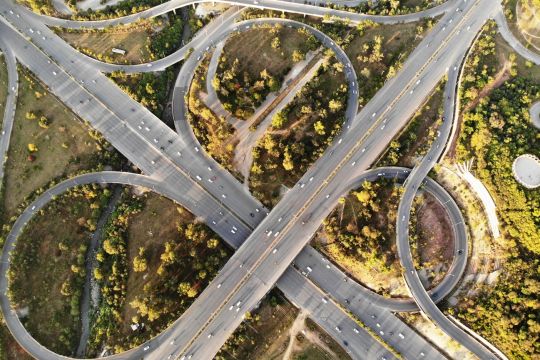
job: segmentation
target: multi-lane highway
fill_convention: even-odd
[[[96,183],[103,184],[120,184],[132,186],[142,186],[179,203],[198,216],[204,217],[212,208],[212,199],[195,199],[186,193],[179,193],[171,185],[143,175],[119,172],[100,172],[80,175],[62,182],[47,190],[28,206],[14,224],[12,229],[5,242],[0,267],[0,304],[7,325],[13,335],[29,353],[39,359],[56,359],[65,358],[52,352],[41,345],[30,336],[13,310],[6,292],[8,287],[7,274],[10,254],[14,249],[17,238],[31,218],[52,200],[74,186]],[[311,318],[337,340],[350,354],[354,359],[363,358],[358,355],[367,352],[378,358],[386,357],[388,359],[395,357],[384,346],[372,337],[335,303],[334,304],[329,296],[325,307],[313,299],[327,297],[326,293],[319,289],[296,270],[292,268],[280,282],[280,286],[290,300],[299,307],[309,311]],[[109,357],[111,359],[137,359],[150,353],[145,347],[160,348],[162,353],[174,353],[175,347],[171,345],[170,329],[150,341],[127,352]],[[438,351],[428,344],[409,328],[398,323],[399,328],[408,338],[408,342],[402,342],[398,348],[408,349],[403,352],[412,356],[423,353],[438,357]],[[234,241],[228,231],[220,231],[226,241]],[[385,324],[382,317],[378,322],[384,323],[385,329],[390,329],[392,321],[386,320]],[[152,352],[152,358],[163,359],[165,355],[157,356]],[[366,178],[374,175],[370,174]]]
[[[9,23],[0,23],[1,35],[22,63],[29,68],[62,100],[108,139],[116,147],[145,172],[179,192],[185,193],[195,199],[193,213],[201,210],[211,227],[220,231],[226,228],[234,248],[248,238],[217,278],[176,324],[165,333],[152,340],[153,348],[148,358],[162,359],[172,354],[195,354],[196,359],[211,357],[240,322],[241,316],[228,310],[230,304],[244,311],[250,310],[273,285],[306,243],[342,193],[342,183],[352,179],[352,175],[366,169],[424,100],[443,74],[469,45],[478,30],[489,15],[489,11],[481,12],[482,7],[491,9],[494,2],[478,1],[450,1],[423,14],[431,17],[448,11],[441,21],[412,54],[400,73],[386,85],[362,111],[351,127],[308,172],[297,186],[290,191],[267,218],[260,204],[252,205],[254,200],[240,189],[233,177],[220,171],[218,183],[204,181],[217,171],[215,163],[201,156],[197,145],[173,133],[147,111],[123,94],[97,70],[96,63],[84,60],[39,21],[60,22],[66,26],[79,27],[83,24],[100,27],[108,22],[76,22],[41,17],[8,4],[0,4],[0,10]],[[399,17],[371,17],[276,0],[262,0],[260,6],[321,16],[330,11],[337,17],[350,17],[354,22],[369,18],[380,22],[411,21],[418,15]],[[318,289],[306,287],[307,279],[290,269],[284,276],[292,277],[289,284],[278,283],[283,288],[299,281],[307,291],[295,300],[294,293],[286,295],[301,307],[310,308],[314,313],[321,304],[314,304]],[[155,16],[166,9],[187,3],[174,0],[150,10],[111,22],[132,21],[142,16]],[[215,206],[208,209],[196,209],[205,197]],[[174,338],[174,352],[162,346],[170,338]],[[337,338],[348,336],[332,333],[327,326],[322,326]],[[27,341],[27,335],[21,334],[17,340]],[[131,356],[141,348],[119,356]],[[350,351],[359,351],[355,342]],[[251,229],[260,224],[249,237]],[[336,307],[337,314],[344,314]],[[421,356],[410,353],[409,357]]]
[[[218,288],[212,285],[204,291],[191,307],[177,322],[184,323],[176,341],[182,352],[188,354],[195,353],[204,358],[210,357],[218,351],[224,341],[241,322],[241,317],[230,309],[238,306],[242,312],[251,309],[273,285],[309,239],[330,209],[324,205],[332,203],[337,185],[349,176],[351,166],[366,169],[412,115],[446,71],[467,48],[478,31],[490,14],[484,7],[491,7],[489,2],[479,0],[456,4],[414,51],[399,74],[387,83],[359,115],[361,120],[318,161],[306,174],[297,186],[289,191],[271,213],[254,231],[214,280],[214,284],[223,284]]]
[[[461,328],[445,316],[434,303],[424,287],[415,267],[409,241],[409,228],[410,214],[414,198],[427,175],[435,165],[442,154],[451,132],[453,122],[457,120],[458,109],[454,105],[457,85],[461,63],[456,63],[449,71],[449,78],[446,86],[449,97],[445,103],[444,115],[442,124],[439,128],[437,137],[427,153],[411,172],[405,181],[404,188],[398,209],[396,224],[397,248],[399,258],[403,268],[403,274],[409,290],[422,311],[426,315],[445,332],[461,344],[465,346],[481,359],[495,359],[499,354],[486,346]],[[454,249],[454,256],[467,258],[468,247]],[[463,273],[466,262],[453,262],[461,267]],[[449,272],[453,274],[453,270],[452,266]]]

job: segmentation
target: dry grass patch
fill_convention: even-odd
[[[165,243],[175,241],[178,237],[178,232],[177,227],[179,223],[187,224],[194,221],[194,216],[187,211],[183,211],[180,207],[170,200],[155,193],[147,193],[144,208],[141,212],[133,216],[129,223],[128,234],[128,258],[131,266],[134,258],[138,255],[139,248],[145,248],[148,270],[147,272],[140,272],[130,271],[128,276],[126,302],[123,315],[124,321],[122,325],[126,333],[132,332],[129,326],[131,323],[131,318],[137,314],[136,310],[129,306],[129,303],[142,293],[145,284],[157,282],[159,276],[156,272],[161,263],[160,256]]]
[[[236,330],[226,342],[216,357],[216,359],[221,359],[272,360],[282,359],[288,344],[289,338],[289,331],[299,311],[277,290],[272,290],[270,294],[264,299],[259,307],[247,315],[245,321]]]
[[[306,335],[302,334],[298,334],[296,338],[297,342],[300,346],[293,354],[292,359],[295,360],[351,360],[350,356],[345,351],[335,340],[322,329],[311,319],[307,318],[305,321],[306,329],[305,328]]]
[[[251,77],[258,78],[260,73],[265,69],[273,76],[280,78],[284,76],[293,65],[292,56],[293,51],[298,49],[307,52],[306,40],[306,36],[299,33],[297,29],[279,26],[275,34],[268,28],[256,28],[235,34],[228,39],[223,52],[223,56],[225,60],[225,69],[230,68],[235,59],[239,59],[239,73],[248,72]],[[277,49],[272,47],[272,42],[274,38],[278,38],[281,46]]]
[[[146,22],[135,26],[118,26],[104,30],[58,30],[57,34],[74,47],[101,60],[109,62],[132,64],[137,64],[146,62],[150,60],[150,53],[148,49],[153,31],[150,23]],[[126,51],[125,55],[112,53],[112,48],[118,48]]]
[[[3,55],[0,55],[0,127],[3,123],[5,105],[8,92],[8,78],[7,65]]]
[[[432,287],[438,284],[444,277],[454,257],[454,236],[453,227],[446,211],[442,204],[436,200],[433,196],[427,193],[423,193],[419,199],[416,210],[417,218],[416,217],[417,230],[413,237],[416,240],[412,247],[417,269],[425,269],[427,277]]]
[[[103,151],[96,140],[91,137],[87,127],[69,109],[34,80],[26,71],[21,71],[20,76],[20,84],[13,130],[5,169],[4,218],[8,219],[15,214],[15,210],[29,194],[48,183],[53,179],[84,169],[93,168],[99,161]],[[48,128],[44,128],[39,125],[39,119],[43,115],[50,121]],[[38,151],[30,152],[28,144],[34,144]],[[28,120],[26,114],[35,114],[36,119]]]

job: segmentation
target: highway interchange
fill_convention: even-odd
[[[388,82],[357,116],[339,139],[268,215],[262,205],[245,192],[238,182],[201,153],[193,136],[178,136],[151,114],[120,91],[100,71],[110,71],[76,52],[44,25],[79,27],[102,27],[112,22],[129,22],[140,16],[154,16],[193,2],[173,1],[136,15],[103,22],[77,22],[37,16],[9,3],[0,5],[3,17],[0,23],[1,37],[20,62],[31,70],[65,103],[100,132],[120,151],[155,182],[147,187],[156,189],[156,184],[166,184],[168,196],[207,220],[208,224],[238,251],[194,304],[172,327],[152,340],[151,350],[146,352],[140,347],[114,357],[125,359],[144,355],[149,359],[163,359],[171,355],[178,357],[211,358],[242,320],[241,314],[253,308],[276,283],[295,304],[308,310],[318,323],[333,336],[346,343],[352,358],[362,358],[370,348],[374,357],[393,357],[365,332],[360,336],[350,332],[333,330],[356,328],[341,307],[348,308],[369,327],[371,321],[362,307],[346,306],[355,295],[367,306],[375,305],[388,316],[394,316],[384,307],[403,306],[412,311],[417,308],[410,302],[378,303],[350,285],[347,297],[334,290],[335,282],[318,270],[326,268],[325,261],[308,247],[302,250],[323,219],[347,188],[344,184],[353,184],[368,168],[429,94],[447,71],[454,80],[463,55],[484,23],[499,8],[488,1],[449,1],[421,16],[445,15],[411,55],[397,76]],[[416,271],[405,261],[407,281],[420,308],[440,326],[481,358],[494,358],[493,353],[471,337],[454,329],[446,330],[447,320],[418,285]],[[393,18],[367,16],[290,2],[265,0],[260,2],[264,7],[321,16],[331,10],[334,16],[350,17],[353,22],[367,18],[387,23],[419,19],[417,14]],[[406,182],[407,201],[401,203],[399,220],[410,213],[408,204],[445,146],[434,146]],[[223,38],[223,24],[233,27],[228,18],[212,22],[210,31],[199,34],[189,46],[196,50],[183,65],[196,66],[195,57]],[[429,354],[431,359],[443,355],[416,334],[417,347],[412,341],[404,345],[392,338],[382,337],[407,359]],[[40,346],[19,327],[14,337],[32,354],[40,359],[56,359],[60,357]],[[438,300],[452,290],[464,269],[465,261],[456,261],[442,291],[435,290],[433,296]],[[162,64],[123,66],[126,72],[155,71],[183,59],[187,50],[181,50]],[[402,261],[406,260],[408,243],[407,226],[398,222],[398,244]],[[7,284],[2,276],[2,308],[10,314],[5,294]],[[300,273],[308,261],[316,261],[308,279]],[[1,274],[8,270],[9,253],[4,249]],[[198,180],[208,178],[209,173],[219,173],[220,183]],[[443,144],[449,127],[442,125],[439,145]],[[453,113],[453,101],[448,101],[446,113]],[[181,114],[175,118],[187,127],[185,117]],[[406,331],[414,332],[398,321],[392,321]],[[17,222],[21,229],[28,220],[22,217]],[[322,301],[321,294],[330,294],[328,303]],[[230,306],[241,308],[241,312],[229,311]],[[334,266],[327,274],[340,274]],[[239,5],[252,5],[248,2],[233,2]],[[13,246],[17,236],[11,235]],[[452,222],[460,229],[459,222]]]

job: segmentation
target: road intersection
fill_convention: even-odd
[[[326,215],[343,192],[343,183],[352,180],[351,173],[361,173],[369,166],[420,105],[445,72],[459,60],[490,13],[481,13],[481,8],[492,6],[488,1],[449,1],[431,11],[429,17],[447,11],[445,16],[408,59],[400,73],[388,83],[360,113],[351,127],[304,176],[299,185],[292,189],[267,217],[264,209],[238,187],[232,176],[223,175],[223,183],[214,187],[200,180],[203,171],[216,171],[214,162],[198,155],[197,145],[173,133],[132,100],[118,93],[111,82],[103,76],[95,66],[73,56],[73,50],[37,20],[45,17],[21,12],[18,7],[8,23],[0,22],[0,30],[19,60],[32,71],[63,101],[98,130],[145,173],[160,182],[170,184],[172,191],[189,194],[193,199],[194,214],[200,210],[214,229],[235,229],[232,246],[240,249],[196,302],[169,330],[151,341],[159,344],[174,337],[175,355],[186,356],[196,353],[196,358],[210,358],[243,319],[227,311],[229,303],[242,308],[242,312],[250,310],[275,283],[285,289],[296,281],[306,282],[303,276],[287,269]],[[266,0],[265,7],[297,12],[306,10],[307,14],[322,16],[309,6],[287,2]],[[302,296],[304,305],[310,300],[312,314],[318,307],[312,303],[319,290],[309,286]],[[169,6],[182,6],[186,4],[175,0],[144,12],[149,16],[155,16]],[[147,358],[163,359],[173,353],[160,347],[148,354]],[[220,206],[204,211],[198,208],[204,196]],[[16,8],[4,5],[0,7],[5,17]],[[357,354],[356,342],[348,343],[353,354]],[[397,21],[386,17],[373,17],[383,22]],[[117,358],[129,358],[134,354],[128,351]],[[279,251],[280,259],[271,256],[271,250]],[[46,20],[64,22],[69,26],[77,26],[67,20]],[[406,16],[402,20],[411,22],[414,16]],[[217,291],[214,285],[219,282],[221,290]],[[278,217],[287,220],[279,225]],[[119,21],[133,21],[127,17]],[[53,60],[46,54],[55,54]],[[336,16],[346,16],[337,11]],[[224,209],[229,217],[224,219]],[[46,358],[56,358],[49,353]],[[89,25],[103,26],[96,22]],[[338,309],[332,313],[342,314]]]

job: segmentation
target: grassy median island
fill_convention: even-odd
[[[413,168],[420,159],[427,153],[436,137],[438,130],[442,124],[444,109],[444,94],[445,82],[441,82],[434,90],[424,104],[414,115],[408,123],[394,139],[389,145],[387,150],[381,156],[375,166],[401,166]],[[451,119],[446,120],[451,122]]]
[[[5,169],[3,213],[5,222],[15,215],[17,207],[31,194],[51,181],[84,170],[100,168],[106,164],[116,165],[119,160],[117,153],[106,150],[107,144],[98,133],[94,132],[56,98],[52,95],[25,70],[20,72],[20,83],[13,129]]]
[[[234,360],[238,359],[255,360],[291,359],[298,360],[311,360],[350,359],[343,349],[327,334],[295,307],[289,302],[279,290],[274,289],[262,300],[260,305],[251,312],[245,313],[245,319],[223,346],[216,356],[216,360]]]
[[[166,103],[169,89],[173,80],[174,74],[173,69],[169,68],[166,70],[158,73],[150,72],[144,73],[128,74],[121,72],[112,72],[109,76],[122,90],[134,100],[138,102],[149,110],[158,117],[162,118]]]
[[[241,32],[232,34],[227,41],[220,59],[214,83],[218,96],[224,107],[239,119],[248,119],[265,99],[270,92],[279,90],[284,77],[296,61],[302,59],[309,50],[315,50],[319,44],[316,38],[308,32],[302,29],[295,29],[279,24],[275,25],[266,24]]]
[[[70,30],[61,28],[55,28],[56,33],[72,46],[84,53],[99,60],[109,63],[128,64],[138,64],[156,60],[169,55],[181,47],[184,24],[180,16],[171,13],[167,16],[148,19],[143,19],[128,25],[120,25],[103,29]],[[202,22],[194,20],[189,22],[193,31],[202,26]],[[112,53],[113,48],[125,50],[125,54]]]
[[[381,179],[374,182],[366,182],[340,199],[337,206],[324,222],[322,228],[313,241],[315,246],[346,271],[363,284],[381,294],[390,297],[408,297],[408,292],[401,276],[401,267],[397,258],[395,225],[401,190],[391,179]],[[444,210],[437,201],[426,194],[416,198],[411,218],[411,236],[415,257],[423,279],[429,288],[441,280],[452,259],[453,238],[449,221]],[[438,235],[436,243],[431,240]]]
[[[129,188],[125,188],[120,201],[105,227],[102,245],[97,254],[98,265],[94,271],[100,290],[101,298],[94,314],[87,356],[98,356],[104,348],[110,353],[117,353],[133,347],[158,334],[179,317],[205,288],[233,252],[205,224],[198,222],[192,214],[170,200],[153,193],[135,194]]]
[[[540,157],[540,136],[538,131],[531,123],[529,116],[529,106],[540,97],[540,79],[527,71],[528,67],[519,66],[525,61],[508,52],[497,40],[495,24],[491,23],[486,26],[482,35],[476,43],[466,69],[466,80],[463,84],[462,93],[463,115],[455,157],[448,161],[460,162],[475,158],[473,173],[488,189],[497,207],[501,236],[494,241],[501,256],[492,260],[500,270],[497,280],[491,283],[473,284],[473,288],[459,299],[457,309],[450,309],[457,317],[494,344],[511,359],[535,359],[540,351],[540,322],[538,318],[540,278],[538,270],[540,263],[540,215],[538,211],[540,204],[540,191],[536,190],[527,190],[514,179],[511,169],[514,158],[527,152]]]
[[[209,64],[209,57],[207,56],[202,61],[195,71],[194,77],[190,87],[187,101],[188,111],[187,118],[195,136],[209,156],[210,156],[235,175],[235,170],[232,165],[234,153],[234,148],[239,140],[233,138],[235,128],[222,117],[217,115],[208,108],[202,99],[202,93],[206,93],[206,76]]]
[[[0,55],[0,127],[2,126],[3,122],[5,105],[8,92],[8,78],[7,65],[5,61],[4,55]]]
[[[302,89],[286,107],[274,116],[272,123],[264,136],[253,149],[253,163],[251,168],[249,185],[253,195],[263,202],[266,206],[273,207],[279,200],[284,186],[291,187],[298,181],[305,172],[323,153],[340,131],[345,117],[348,89],[343,72],[343,67],[335,58],[332,52],[328,49],[326,59],[319,69],[317,75],[306,85]]]
[[[25,326],[31,335],[44,346],[60,354],[70,356],[74,355],[80,337],[80,301],[85,275],[85,258],[91,232],[93,232],[102,207],[107,203],[109,192],[96,185],[88,185],[73,189],[62,195],[42,209],[28,224],[18,239],[12,259],[9,275],[9,295]]]

